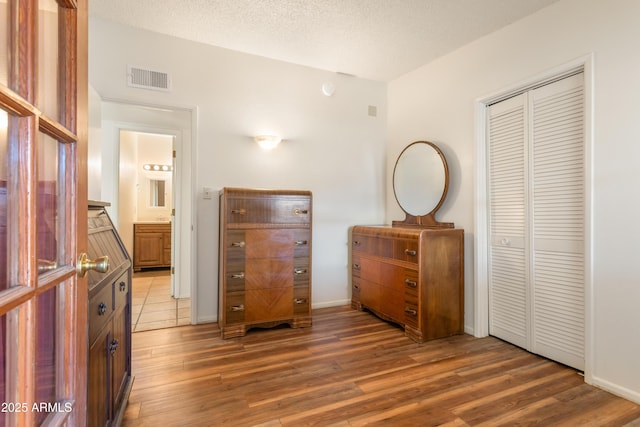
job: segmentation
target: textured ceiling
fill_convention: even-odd
[[[388,81],[417,68],[476,39],[499,29],[553,3],[558,0],[180,0],[89,0],[89,12],[91,16],[203,43],[321,69],[349,74],[380,81]]]

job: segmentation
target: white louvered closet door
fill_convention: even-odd
[[[585,233],[584,120],[583,74],[579,73],[493,105],[489,109],[489,129],[490,267],[490,333],[536,353],[582,370],[584,366],[584,237]]]

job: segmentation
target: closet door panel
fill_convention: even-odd
[[[583,74],[579,74],[531,91],[532,131],[531,135],[533,191],[532,197],[533,227],[533,257],[532,286],[533,300],[532,351],[584,370],[584,237],[585,233],[584,118]]]
[[[526,148],[527,126],[526,95],[520,95],[489,107],[489,202],[490,206],[489,227],[491,239],[490,254],[490,334],[526,348],[528,344],[527,321],[528,315],[527,294],[528,272],[526,241],[527,232],[527,187]]]

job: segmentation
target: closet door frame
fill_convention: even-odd
[[[585,380],[592,383],[593,361],[593,320],[594,316],[593,301],[593,252],[592,245],[593,187],[592,183],[593,163],[593,71],[594,56],[590,54],[559,66],[526,80],[480,98],[476,102],[476,151],[475,156],[476,172],[475,205],[476,237],[474,245],[474,336],[479,337],[489,336],[489,246],[490,242],[489,229],[487,142],[487,109],[490,105],[523,92],[580,71],[584,72],[584,86],[585,108],[584,112],[585,146],[584,183],[585,195],[585,293]]]

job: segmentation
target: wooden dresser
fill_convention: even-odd
[[[89,300],[89,356],[88,379],[88,426],[119,425],[126,407],[133,380],[131,365],[131,260],[105,209],[108,204],[99,202],[90,202],[88,213],[88,257],[93,260],[105,255],[109,257],[109,268],[105,274],[92,270],[88,272]]]
[[[271,327],[281,324],[288,324],[292,327],[305,327],[311,325],[311,255],[312,194],[308,191],[268,190],[225,188],[220,192],[220,228],[219,303],[218,320],[223,338],[244,336],[248,329],[255,327]]]
[[[134,270],[139,271],[144,268],[171,267],[171,222],[164,223],[134,223]]]
[[[430,228],[354,226],[351,231],[352,307],[359,310],[366,309],[382,318],[396,323],[404,327],[406,335],[419,342],[463,333],[464,326],[464,230],[449,228]]]

